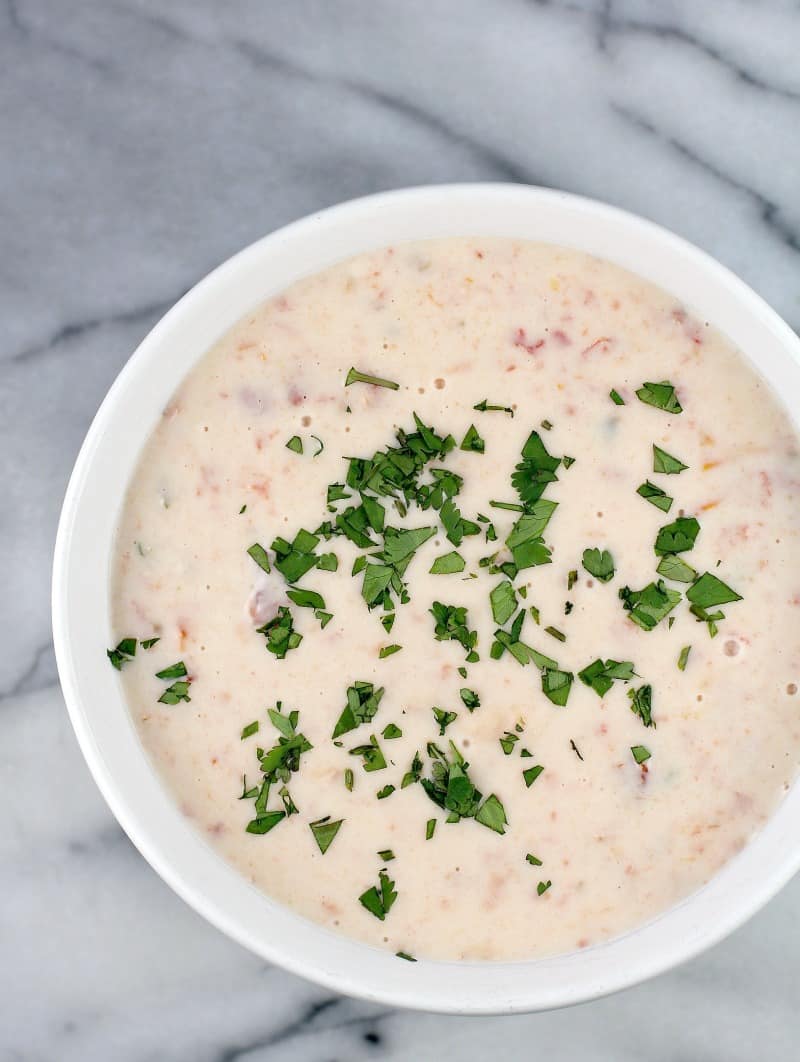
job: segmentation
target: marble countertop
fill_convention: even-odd
[[[214,265],[275,226],[335,201],[394,186],[468,180],[522,181],[560,187],[631,208],[687,236],[733,268],[800,330],[800,8],[795,0],[394,0],[294,0],[291,4],[228,0],[6,0],[0,7],[4,107],[0,113],[0,306],[0,419],[3,502],[0,526],[4,607],[0,612],[0,789],[4,801],[0,839],[0,1059],[73,1061],[162,1059],[213,1062],[516,1058],[741,1060],[797,1057],[800,879],[725,943],[671,974],[612,998],[564,1012],[499,1019],[466,1019],[402,1013],[340,998],[267,965],[208,926],[179,900],[136,853],[99,796],[77,749],[57,684],[49,622],[50,561],[57,516],[70,467],[100,399],[136,344],[169,305]]]

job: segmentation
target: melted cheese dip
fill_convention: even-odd
[[[800,542],[797,517],[798,438],[773,394],[726,340],[661,290],[605,261],[564,249],[508,240],[454,239],[396,246],[356,258],[302,281],[253,311],[209,351],[173,397],[142,455],[120,518],[112,596],[114,634],[161,641],[123,665],[122,681],[143,745],[183,811],[221,855],[259,888],[313,921],[392,951],[443,959],[515,959],[580,949],[640,925],[703,885],[764,823],[795,776],[800,748]],[[323,630],[312,609],[291,605],[270,544],[336,518],[326,507],[327,485],[345,482],[349,457],[369,457],[414,429],[413,412],[457,447],[432,465],[464,477],[455,501],[466,520],[489,516],[498,539],[487,543],[484,524],[457,547],[466,564],[463,573],[429,575],[434,558],[453,551],[436,510],[411,506],[404,518],[384,499],[390,526],[437,528],[412,558],[404,577],[410,597],[387,634],[379,609],[367,610],[352,562],[365,552],[341,535],[319,543],[317,553],[335,553],[339,571],[310,570],[297,585],[320,593],[332,617]],[[558,506],[544,533],[553,562],[521,570],[512,583],[527,614],[520,639],[576,676],[564,708],[546,698],[537,666],[489,656],[495,630],[488,595],[505,577],[478,564],[481,557],[510,560],[504,542],[520,513],[491,507],[490,500],[518,503],[510,476],[534,428],[551,454],[575,458],[544,491]],[[696,516],[702,529],[683,561],[721,579],[743,598],[724,607],[715,638],[684,601],[649,632],[632,622],[618,592],[656,581],[655,535],[680,514]],[[419,783],[400,787],[417,751],[430,778],[429,741],[450,754],[450,739],[468,762],[473,785],[500,800],[508,822],[503,835],[470,817],[451,824]],[[255,801],[238,797],[262,781],[256,749],[270,750],[280,736],[265,712],[279,700],[311,744],[287,784],[297,811],[262,836],[247,832]],[[434,638],[433,601],[466,607],[481,661],[467,665],[461,644]],[[333,743],[332,732],[356,680],[385,689],[376,716]],[[256,630],[289,604],[302,643],[279,660]],[[602,697],[577,677],[596,658],[633,662],[636,678],[615,681]],[[635,397],[644,381],[674,383],[683,412],[675,416]],[[398,895],[383,921],[359,901],[384,868]],[[185,661],[191,701],[157,702],[169,682],[154,672]],[[582,566],[583,550],[596,547],[612,553],[616,575],[603,583]],[[350,750],[375,736],[388,766],[370,773]],[[327,816],[344,823],[323,855],[308,824]],[[651,685],[654,727],[645,727],[627,692]],[[689,466],[678,475],[653,473],[653,443]],[[636,493],[648,479],[675,499],[667,514]],[[398,382],[398,390],[344,381],[350,367]],[[472,423],[486,443],[483,454],[457,448]],[[268,549],[273,571],[265,573],[246,551],[256,541]],[[431,709],[457,712],[442,738]],[[477,692],[481,705],[470,713],[458,695],[462,686]],[[280,781],[271,788],[269,811],[281,809]],[[528,788],[522,772],[536,764],[545,769]],[[515,412],[474,410],[483,399]],[[630,750],[640,745],[651,754],[640,766]],[[242,741],[241,731],[256,719],[260,731]],[[286,448],[293,435],[303,441],[302,455]],[[398,739],[381,736],[389,723],[403,731]],[[684,671],[677,659],[691,645]],[[380,659],[389,644],[403,649]]]

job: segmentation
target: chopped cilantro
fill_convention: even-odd
[[[548,626],[543,629],[549,634],[549,635],[562,643],[566,641],[566,635],[558,629],[552,626]]]
[[[486,411],[501,411],[508,414],[513,418],[514,416],[514,411],[511,407],[489,404],[487,399],[485,399],[473,406],[474,410],[483,412]]]
[[[396,858],[394,853],[392,849],[379,850],[377,854],[383,862],[388,862],[393,860]]]
[[[242,729],[240,739],[243,740],[251,736],[259,731],[259,721],[255,720]]]
[[[379,658],[383,659],[392,655],[402,650],[402,646],[395,643],[380,648],[379,653]]]
[[[542,896],[546,891],[550,889],[552,882],[549,880],[545,881],[540,881],[537,886],[537,895]]]
[[[383,921],[396,900],[398,895],[395,889],[395,882],[391,880],[385,871],[381,870],[379,874],[379,885],[370,887],[359,898],[360,903],[372,914],[381,921]]]
[[[114,649],[107,650],[107,656],[113,667],[119,670],[136,655],[137,640],[134,638],[123,638]]]
[[[681,649],[678,659],[677,666],[680,671],[685,671],[690,653],[691,650],[691,646],[686,646]]]
[[[382,732],[382,737],[386,740],[396,739],[402,737],[402,730],[395,723],[388,723]]]
[[[399,384],[389,380],[363,373],[351,367],[346,377],[344,386],[346,387],[356,383],[363,383],[395,390],[399,390]]]
[[[513,615],[517,607],[517,598],[513,587],[510,581],[504,580],[495,587],[490,593],[490,600],[492,615],[496,624],[503,625]]]
[[[632,746],[630,750],[636,763],[640,765],[651,757],[651,753],[644,745]]]
[[[614,680],[628,681],[635,676],[633,665],[630,661],[619,662],[611,659],[604,661],[597,659],[577,674],[583,683],[590,687],[602,698],[611,689]]]
[[[361,724],[370,722],[375,716],[385,691],[383,687],[376,689],[372,683],[358,680],[347,689],[347,703],[338,720],[332,734],[334,739],[357,728]]]
[[[166,680],[185,677],[187,674],[187,670],[183,660],[176,663],[156,673],[155,677],[161,679]]]
[[[554,668],[545,668],[542,672],[541,681],[543,694],[555,705],[561,707],[566,705],[572,685],[574,677],[572,673]]]
[[[612,554],[608,551],[595,548],[588,548],[583,551],[582,560],[583,567],[591,575],[603,582],[611,581],[615,573],[615,566]]]
[[[461,554],[456,551],[452,551],[435,559],[430,569],[430,574],[453,574],[462,572],[467,564]]]
[[[653,470],[655,473],[672,474],[678,474],[689,467],[685,464],[653,443]]]
[[[190,685],[190,681],[176,681],[166,688],[158,699],[158,703],[163,703],[169,705],[175,705],[182,701],[188,702],[192,701],[188,693]]]
[[[626,586],[619,590],[619,595],[623,602],[624,609],[630,613],[629,618],[645,631],[650,631],[673,610],[682,597],[679,591],[666,587],[661,579],[656,583],[651,583],[636,592]]]
[[[490,794],[478,809],[475,815],[475,821],[502,835],[505,831],[505,827],[508,823],[503,805],[495,794]]]
[[[667,495],[665,491],[648,480],[637,488],[637,494],[664,512],[668,512],[671,507],[673,502],[673,498]]]
[[[675,581],[689,583],[693,582],[697,577],[697,572],[681,558],[673,554],[667,554],[662,557],[656,569],[657,573],[668,579]]]
[[[392,784],[387,784],[378,791],[376,795],[378,800],[384,799],[391,795],[395,790],[396,787]]]
[[[612,389],[609,394],[609,396],[614,404],[620,406],[625,404],[625,401],[616,389]]]
[[[271,572],[271,568],[267,551],[258,543],[254,543],[247,551],[248,554],[262,570],[268,573]]]
[[[636,392],[637,397],[644,403],[655,407],[671,414],[678,414],[682,412],[682,408],[676,394],[674,386],[668,380],[657,383],[645,382]]]
[[[354,771],[350,768],[346,768],[344,772],[344,782],[345,786],[348,791],[352,791],[354,786]]]
[[[707,609],[724,604],[743,600],[739,594],[711,573],[706,572],[687,590],[686,595],[688,600],[695,606],[702,609]]]
[[[478,694],[474,691],[468,688],[462,687],[459,692],[463,703],[469,712],[473,712],[476,708],[480,707],[480,700]]]
[[[466,659],[469,664],[478,661],[478,653],[474,650],[477,642],[477,631],[469,631],[467,609],[434,601],[430,610],[435,622],[435,636],[437,640],[454,640],[460,643],[467,653]]]
[[[303,455],[303,444],[301,438],[295,434],[286,444],[286,448],[297,454]]]
[[[401,784],[401,789],[420,781],[423,764],[418,752],[415,752],[410,768],[403,777]]]
[[[435,830],[437,821],[435,818],[430,818],[432,819],[427,820],[426,827],[426,840],[430,840],[434,835]]]
[[[528,789],[544,771],[544,767],[541,765],[536,765],[522,771],[522,775],[526,786]]]
[[[327,816],[309,824],[312,833],[322,855],[324,855],[330,846],[338,832],[344,820],[340,820],[330,821],[330,816]]]
[[[355,747],[350,750],[351,755],[361,756],[363,761],[362,765],[365,772],[369,773],[385,769],[387,765],[375,735],[370,735],[370,740],[369,744],[363,744]]]
[[[275,618],[257,629],[257,633],[265,635],[267,640],[266,648],[279,659],[284,659],[288,651],[297,648],[301,642],[303,636],[294,630],[294,623],[292,614],[290,609],[284,606],[280,606]]]
[[[153,638],[142,640],[140,643],[142,649],[148,650],[157,644],[161,640],[160,637],[153,637]]]
[[[530,865],[537,866],[542,866],[543,864],[541,860],[531,853],[527,853],[526,856],[526,860]]]
[[[470,425],[460,445],[460,450],[470,452],[484,453],[485,449],[485,441],[480,435],[474,425]]]
[[[679,517],[672,523],[664,526],[659,530],[654,547],[656,554],[660,556],[678,554],[692,549],[700,530],[700,526],[695,517]]]
[[[395,956],[410,962],[417,962],[418,960],[414,957],[408,953],[403,951],[399,951],[395,953]]]
[[[457,719],[457,712],[447,711],[434,706],[432,710],[433,715],[436,722],[439,727],[439,735],[443,736],[447,727]]]
[[[530,506],[540,499],[548,484],[558,480],[555,471],[561,463],[560,459],[550,455],[537,432],[532,430],[522,450],[522,461],[517,464],[511,477],[512,485],[519,495],[522,503],[528,512]]]
[[[628,696],[631,701],[631,710],[641,718],[642,722],[645,727],[656,726],[652,718],[652,687],[648,684],[642,686],[638,690],[632,689],[628,691]]]

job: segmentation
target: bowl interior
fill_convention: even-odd
[[[607,943],[559,957],[511,963],[406,962],[306,921],[257,891],[211,849],[180,812],[148,762],[104,651],[112,642],[109,614],[109,576],[114,535],[126,488],[142,448],[169,397],[192,366],[225,331],[256,304],[300,278],[360,252],[402,241],[459,235],[502,236],[564,244],[607,258],[666,289],[730,337],[784,401],[796,425],[800,414],[800,340],[746,285],[705,254],[665,230],[608,206],[547,190],[509,185],[459,185],[392,192],[348,203],[309,217],[271,235],[232,258],[189,292],[144,340],[111,389],[86,438],[68,488],[57,541],[53,590],[53,619],[58,667],[66,700],[85,758],[115,815],[147,860],[188,903],[221,929],[262,956],[335,990],[390,1004],[461,1013],[494,1013],[547,1008],[586,1000],[647,978],[693,955],[731,931],[772,896],[800,865],[796,829],[800,808],[800,788],[795,784],[762,832],[703,889],[647,925]]]

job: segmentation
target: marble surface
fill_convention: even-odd
[[[3,71],[0,150],[0,413],[2,607],[0,670],[0,1058],[34,1060],[189,1060],[195,1062],[506,1058],[735,1060],[797,1058],[800,880],[729,940],[685,967],[625,994],[566,1012],[501,1019],[462,1019],[401,1013],[337,997],[260,962],[207,925],[174,896],[136,853],[102,802],[76,748],[57,683],[49,624],[50,559],[57,515],[71,465],[97,404],[136,344],[169,305],[213,266],[258,236],[315,208],[371,191],[418,183],[483,179],[540,183],[603,198],[656,219],[708,249],[760,291],[795,328],[800,328],[800,7],[796,0],[394,0],[293,0],[292,4],[236,0],[5,0],[0,6],[0,67]]]

